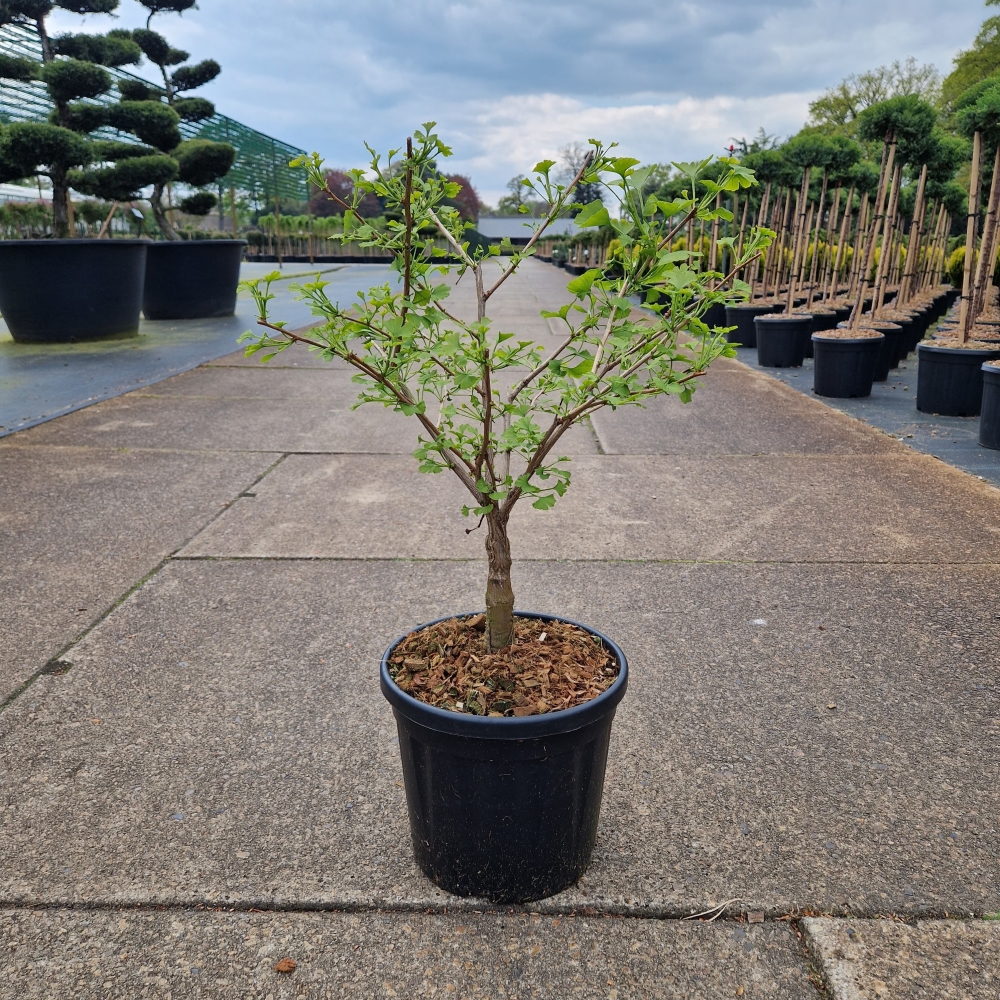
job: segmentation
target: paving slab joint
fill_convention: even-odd
[[[4,711],[33,685],[42,676],[60,676],[66,674],[73,666],[72,661],[65,659],[66,655],[99,625],[103,622],[133,594],[159,573],[187,545],[201,532],[226,512],[235,502],[254,488],[287,457],[287,453],[283,453],[245,488],[224,504],[203,524],[162,559],[150,570],[121,594],[94,620],[44,664],[0,701],[0,714]]]

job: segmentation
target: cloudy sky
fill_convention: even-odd
[[[802,127],[810,99],[847,75],[912,55],[946,73],[957,50],[968,47],[987,12],[980,0],[658,0],[384,0],[351,4],[340,0],[200,0],[199,8],[182,15],[159,15],[152,25],[197,59],[214,57],[224,66],[221,76],[202,91],[221,112],[294,145],[320,152],[333,167],[363,165],[365,139],[378,149],[399,145],[418,123],[433,119],[456,152],[449,169],[469,175],[483,199],[495,203],[511,176],[572,141],[617,140],[623,151],[649,162],[688,159],[720,151],[732,137],[751,136],[759,127],[784,136]],[[117,25],[140,26],[144,12],[134,0],[122,0]],[[80,30],[80,18],[60,14],[54,27]],[[92,17],[85,31],[114,26],[108,17]]]

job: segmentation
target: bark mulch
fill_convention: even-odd
[[[389,662],[389,673],[404,692],[432,706],[468,714],[496,716],[525,716],[549,713],[583,704],[605,691],[619,675],[619,663],[600,640],[583,629],[564,622],[515,617],[513,644],[492,655],[485,644],[485,618],[482,614],[464,618],[452,618],[407,635],[394,650]]]

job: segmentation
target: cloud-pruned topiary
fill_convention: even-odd
[[[175,161],[174,175],[153,182],[150,204],[161,234],[169,240],[179,239],[162,201],[166,185],[175,179],[194,187],[205,187],[226,176],[235,161],[236,151],[231,145],[198,138],[183,142],[177,126],[180,121],[195,122],[206,120],[216,113],[214,105],[204,97],[182,96],[214,79],[220,72],[219,63],[210,59],[188,66],[189,53],[172,47],[166,38],[149,27],[154,15],[167,12],[182,13],[196,5],[193,0],[138,0],[149,12],[146,27],[132,31],[128,37],[161,72],[162,87],[130,80],[119,83],[120,103],[111,111],[110,124],[132,133]],[[184,201],[205,210],[190,214],[206,214],[217,202],[216,195],[200,191],[198,196]]]
[[[120,30],[105,35],[69,34],[51,38],[47,30],[47,18],[55,7],[78,14],[106,14],[115,11],[119,0],[0,0],[0,24],[19,24],[33,29],[39,37],[42,53],[41,63],[22,57],[5,56],[0,61],[0,79],[23,81],[38,79],[44,83],[55,107],[48,123],[27,122],[5,127],[0,146],[0,173],[7,179],[31,176],[47,176],[52,184],[54,236],[70,236],[68,170],[86,164],[92,155],[85,135],[107,122],[104,109],[80,102],[103,96],[111,88],[111,78],[105,67],[139,62],[142,50]]]

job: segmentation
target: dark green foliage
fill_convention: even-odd
[[[944,182],[934,181],[929,181],[926,188],[926,192],[928,199],[942,202],[947,213],[955,218],[962,217],[962,226],[964,232],[965,219],[968,209],[968,192],[963,186],[953,181]]]
[[[56,0],[56,6],[78,14],[108,14],[116,10],[119,4],[119,0]]]
[[[740,161],[743,165],[753,170],[758,180],[765,184],[769,182],[773,185],[781,187],[795,184],[799,182],[799,170],[785,158],[781,150],[773,149],[765,149],[749,153]]]
[[[178,127],[179,117],[171,108],[164,104],[154,101],[123,101],[110,107],[110,124],[119,129],[134,134],[143,142],[165,152],[173,149],[182,141]]]
[[[92,162],[111,161],[118,161],[131,158],[154,155],[158,152],[153,148],[146,146],[114,140],[96,140],[91,143],[92,157]]]
[[[60,114],[60,109],[55,109],[50,113],[49,121],[55,124],[61,124],[81,134],[86,134],[108,124],[109,112],[107,107],[93,104],[79,103],[68,104]]]
[[[829,138],[832,148],[828,166],[831,177],[836,183],[843,183],[849,181],[850,170],[862,159],[863,151],[859,144],[842,135],[836,135]]]
[[[110,75],[100,66],[75,59],[66,59],[47,63],[42,66],[39,73],[40,77],[45,83],[52,99],[57,104],[65,104],[81,98],[95,98],[105,93],[110,89],[112,81]]]
[[[164,65],[170,51],[170,46],[167,40],[157,32],[147,29],[137,29],[132,32],[132,38],[139,46],[144,54],[155,64],[160,66]]]
[[[236,150],[230,144],[196,139],[184,142],[174,150],[173,154],[178,162],[180,180],[194,187],[201,187],[214,182],[225,176],[235,160]]]
[[[30,59],[0,54],[0,78],[21,81],[29,81],[37,77],[38,69],[38,64]]]
[[[855,164],[850,170],[845,182],[854,186],[859,195],[866,193],[873,195],[877,192],[880,172],[879,165],[867,160],[862,160]]]
[[[935,180],[943,183],[951,179],[960,166],[970,158],[971,151],[967,142],[960,137],[947,134],[936,127],[927,146],[925,162],[928,168],[928,180]]]
[[[931,133],[937,118],[937,113],[931,105],[914,95],[906,95],[889,99],[866,108],[858,117],[858,134],[863,141],[872,142],[891,141],[894,137],[900,145],[907,145],[916,151],[922,140]]]
[[[218,203],[217,197],[212,192],[197,192],[181,200],[179,206],[182,211],[188,214],[198,216],[205,216],[215,208]]]
[[[54,5],[53,0],[0,0],[0,24],[13,23],[23,23],[27,20],[32,21],[46,17]]]
[[[196,6],[197,0],[139,0],[139,3],[149,11],[151,15],[166,12],[182,13]]]
[[[175,179],[178,167],[172,157],[164,154],[128,157],[111,167],[69,172],[69,181],[76,190],[107,200],[129,201],[135,199],[142,188],[155,184],[165,184]]]
[[[209,82],[219,75],[221,68],[215,60],[208,59],[192,66],[182,66],[171,75],[171,83],[176,91],[187,91],[195,89]]]
[[[197,97],[177,99],[172,106],[182,120],[193,122],[201,121],[212,117],[215,113],[215,107],[213,103],[203,98]]]
[[[952,104],[952,111],[957,112],[974,105],[985,92],[1000,84],[1000,74],[994,74],[982,80],[970,87],[959,95]]]
[[[787,161],[800,168],[813,167],[826,168],[837,151],[829,137],[816,133],[804,132],[789,140],[782,148],[782,152]]]
[[[142,81],[126,79],[118,80],[117,86],[122,100],[129,101],[146,101],[158,99],[161,92]]]
[[[142,51],[133,40],[123,37],[119,34],[112,35],[66,34],[52,39],[52,49],[55,54],[87,62],[113,67],[141,62]]]
[[[981,133],[985,149],[993,149],[1000,145],[1000,83],[982,92],[974,105],[967,106],[957,113],[956,120],[959,132],[970,139],[977,131]]]
[[[54,167],[65,168],[86,164],[89,159],[89,144],[80,136],[68,129],[45,123],[16,123],[4,128],[0,140],[0,161],[3,165],[3,172],[7,179],[30,176]]]

